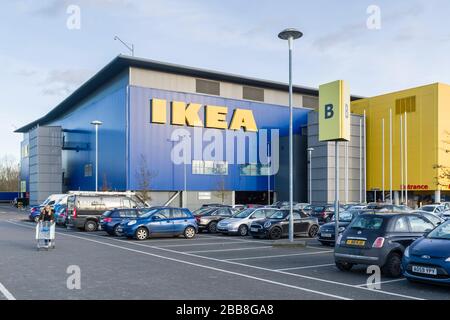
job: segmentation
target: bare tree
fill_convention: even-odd
[[[148,202],[152,201],[151,194],[150,195],[151,190],[151,186],[152,180],[156,177],[157,173],[149,170],[148,162],[145,156],[141,153],[139,166],[136,172],[136,176],[138,183],[139,190],[138,193],[140,197],[144,202]]]
[[[19,186],[18,187],[19,179],[19,166],[17,162],[14,157],[8,156],[3,156],[0,160],[0,191],[17,191]]]
[[[221,199],[221,203],[224,204],[225,204],[226,194],[227,196],[227,191],[225,178],[226,177],[222,176],[218,179],[216,186],[215,196]]]

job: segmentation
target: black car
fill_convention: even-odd
[[[364,214],[357,216],[338,239],[338,245],[335,249],[334,257],[336,266],[343,271],[349,271],[355,264],[372,265],[378,265],[383,273],[392,277],[397,277],[401,275],[401,263],[403,254],[406,248],[415,240],[421,237],[427,232],[435,228],[435,225],[427,219],[417,214],[392,212],[388,213]]]
[[[327,223],[331,222],[333,216],[335,211],[334,204],[328,204],[324,205],[314,205],[312,209],[308,212],[312,217],[316,217],[321,225],[323,223]],[[340,212],[341,212],[345,211],[343,207],[341,205],[340,207]]]
[[[279,210],[266,219],[253,222],[250,226],[250,235],[255,238],[266,238],[276,240],[289,235],[289,218],[290,210]],[[309,216],[305,213],[301,211],[297,210],[293,211],[294,221],[294,236],[316,237],[319,227],[317,219]]]
[[[327,223],[322,225],[319,230],[318,235],[318,239],[322,245],[334,246],[335,242],[335,229],[336,223],[333,215],[333,222]],[[362,210],[351,210],[340,212],[339,217],[339,233],[342,233],[355,218],[361,214],[365,213],[369,213],[374,212],[369,210],[364,209]]]
[[[198,228],[200,232],[205,230],[211,233],[217,233],[217,226],[218,222],[222,220],[227,218],[231,218],[239,210],[236,210],[230,207],[226,207],[220,206],[222,207],[207,207],[199,209],[193,212],[193,214],[197,222]]]

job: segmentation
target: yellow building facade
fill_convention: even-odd
[[[353,101],[351,107],[352,113],[366,115],[367,191],[379,191],[384,190],[388,200],[392,181],[394,196],[400,198],[401,190],[408,190],[408,200],[417,202],[440,201],[441,195],[450,195],[450,176],[448,170],[450,166],[450,85],[437,83],[433,84],[364,99]],[[392,166],[391,163],[391,149],[392,151]]]

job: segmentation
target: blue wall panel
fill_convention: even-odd
[[[280,129],[280,136],[288,136],[289,111],[287,107],[261,103],[223,98],[197,94],[190,94],[130,86],[129,129],[129,175],[128,189],[139,189],[139,177],[138,172],[141,165],[142,155],[146,160],[153,175],[151,182],[151,189],[164,191],[175,190],[182,190],[184,185],[184,164],[177,165],[172,163],[170,154],[174,144],[171,140],[171,135],[174,130],[183,127],[170,125],[170,101],[177,101],[197,103],[207,105],[228,106],[227,120],[229,124],[234,109],[239,108],[252,110],[259,129]],[[240,174],[240,165],[230,163],[227,176],[203,175],[193,175],[191,166],[187,165],[187,189],[192,191],[217,190],[219,185],[224,183],[227,190],[246,191],[267,191],[267,176],[244,176]],[[152,98],[167,99],[168,124],[155,124],[150,122],[150,102]],[[301,125],[306,125],[308,109],[294,108],[294,133],[299,134]],[[193,127],[184,127],[193,136]],[[202,108],[200,118],[204,117]],[[273,178],[271,183],[273,187]]]

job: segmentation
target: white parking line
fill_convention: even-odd
[[[382,290],[376,290],[340,282],[318,278],[299,274],[265,268],[227,260],[223,260],[199,255],[162,248],[124,240],[112,238],[109,240],[136,245],[159,250],[176,254],[184,255],[213,261],[231,264],[259,270],[283,274],[295,277],[307,279],[347,287],[368,291],[375,292],[387,295],[405,298],[415,300],[424,300],[426,299],[396,293]],[[214,268],[208,266],[195,264],[185,261],[140,251],[107,243],[72,235],[65,232],[56,232],[59,234],[81,239],[88,241],[97,242],[109,246],[121,248],[125,250],[140,252],[148,255],[160,257],[164,259],[173,260],[183,263],[197,265],[197,266],[209,269]],[[327,296],[332,296],[339,299],[352,300],[352,299],[339,296],[323,292],[313,290],[305,288],[297,287],[298,290],[301,290],[321,294]],[[230,273],[249,278],[255,278],[255,277],[250,276],[222,269],[218,270],[229,274]],[[271,282],[273,281],[261,278],[256,278],[258,280],[265,282]],[[9,222],[18,226],[27,227],[22,224]],[[274,283],[284,286],[292,287],[292,286],[276,282]],[[92,234],[88,234],[88,236],[103,238],[99,236]]]
[[[382,281],[373,283],[369,283],[369,284],[370,285],[375,286],[373,285],[384,284],[396,282],[405,281],[408,279],[404,278],[399,278],[401,279],[397,279]],[[368,283],[364,283],[364,284],[355,285],[358,287],[364,287],[369,285],[367,284]]]
[[[302,269],[319,268],[324,267],[335,266],[335,264],[322,264],[320,265],[314,265],[298,267],[287,268],[277,269],[274,271],[281,271],[298,270]]]
[[[6,299],[11,300],[16,300],[16,299],[6,288],[1,282],[0,285],[0,292],[4,295]]]
[[[237,251],[250,250],[254,250],[264,248],[274,248],[271,246],[260,246],[256,247],[239,248],[225,249],[221,249],[209,250],[191,251],[187,251],[187,253],[205,253],[222,252]]]
[[[334,251],[322,251],[318,252],[309,252],[294,254],[277,255],[267,256],[263,256],[251,257],[239,258],[225,259],[222,261],[230,261],[249,260],[261,259],[276,258],[281,257],[298,256],[309,255],[322,254],[331,253]]]
[[[227,270],[213,267],[190,262],[174,258],[162,256],[160,255],[151,253],[113,244],[86,238],[87,237],[77,236],[73,235],[66,232],[55,232],[58,234],[65,236],[79,239],[99,244],[124,250],[158,258],[198,267],[211,270],[229,274],[271,284],[293,289],[329,297],[342,300],[353,300],[348,298],[341,296],[336,295],[314,290],[270,280]],[[176,253],[178,252],[173,250],[155,247],[149,247]],[[9,222],[9,223],[23,227],[29,227],[19,223]],[[125,242],[127,241],[116,239],[110,239],[118,241]],[[99,237],[101,236],[95,235],[91,235],[94,236]],[[133,243],[132,241],[127,243]]]
[[[242,244],[242,242],[211,242],[207,243],[202,243],[184,244],[165,245],[160,245],[159,247],[163,248],[176,247],[181,247],[198,246],[220,245],[224,245],[237,244]]]

